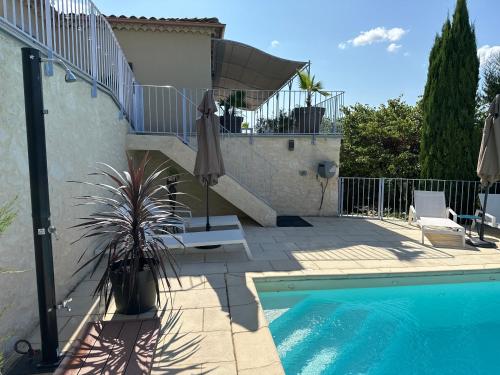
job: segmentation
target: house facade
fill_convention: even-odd
[[[143,153],[149,150],[156,164],[168,159],[184,182],[180,185],[195,216],[205,214],[203,188],[192,175],[196,153],[196,107],[205,91],[212,88],[222,121],[221,145],[227,173],[210,191],[211,213],[216,214],[234,214],[251,219],[264,226],[275,226],[277,215],[337,215],[337,176],[332,177],[324,191],[320,186],[326,182],[317,175],[318,162],[327,160],[339,165],[341,125],[338,111],[342,101],[342,93],[333,93],[328,98],[314,97],[314,107],[322,108],[323,120],[308,130],[299,126],[293,114],[296,108],[304,107],[307,95],[299,91],[294,77],[296,70],[307,68],[307,63],[282,59],[241,43],[224,39],[225,25],[214,19],[149,19],[103,16],[91,1],[81,8],[68,1],[38,2],[23,0],[18,2],[0,2],[0,148],[2,152],[0,204],[16,198],[17,218],[0,239],[0,284],[4,287],[0,297],[0,338],[0,345],[6,348],[33,328],[37,319],[31,207],[21,57],[21,48],[28,46],[39,49],[43,55],[54,60],[42,63],[45,106],[48,112],[45,118],[51,213],[51,221],[57,229],[58,237],[53,239],[56,297],[61,301],[78,283],[84,275],[73,275],[83,248],[71,244],[80,234],[71,227],[83,212],[74,210],[73,197],[90,193],[82,186],[76,187],[66,181],[88,179],[87,174],[94,171],[97,162],[105,162],[120,170],[126,169],[125,152]],[[78,81],[70,84],[64,82],[65,69],[56,61],[61,61],[76,74]],[[227,99],[242,96],[240,104]],[[69,323],[62,316],[61,327]]]

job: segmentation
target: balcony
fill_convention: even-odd
[[[340,136],[342,132],[342,116],[341,109],[344,103],[344,91],[325,91],[326,95],[310,93],[310,106],[306,105],[308,95],[307,91],[283,89],[278,91],[264,90],[245,90],[213,89],[220,120],[221,131],[244,136],[302,135],[317,136]],[[207,89],[179,89],[169,86],[134,86],[134,103],[133,132],[141,134],[174,134],[188,141],[196,131],[197,106]]]

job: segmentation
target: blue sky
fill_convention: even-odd
[[[127,0],[95,0],[96,4],[104,14],[167,17],[218,17],[226,26],[225,38],[246,43],[281,57],[304,61],[311,60],[313,74],[322,81],[326,89],[346,91],[346,105],[358,102],[377,105],[401,94],[408,103],[414,103],[423,91],[427,73],[428,55],[436,34],[440,29],[447,15],[453,12],[455,0],[310,0],[306,1],[288,0],[254,0],[250,1],[220,0],[149,0],[145,1]],[[500,36],[493,12],[498,11],[499,0],[468,0],[470,18],[476,28],[477,44],[483,56],[500,49]]]

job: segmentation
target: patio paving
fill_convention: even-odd
[[[155,352],[152,374],[284,374],[252,280],[257,277],[341,275],[347,277],[359,277],[364,274],[447,271],[459,273],[500,268],[500,250],[490,249],[463,248],[457,236],[429,236],[423,246],[420,242],[420,230],[401,221],[385,221],[349,218],[307,218],[314,227],[296,228],[263,228],[249,223],[244,225],[247,240],[255,259],[248,262],[242,246],[227,246],[211,250],[187,249],[176,253],[182,287],[174,280],[172,292],[163,292],[158,310],[140,315],[124,316],[113,314],[113,308],[104,316],[91,296],[96,279],[88,277],[72,294],[74,310],[60,317],[60,338],[64,351],[70,351],[85,322],[102,318],[108,320],[161,318],[160,340]],[[487,236],[499,243],[497,232],[487,231]],[[39,336],[36,332],[30,340],[39,346]]]

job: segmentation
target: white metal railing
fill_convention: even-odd
[[[228,131],[232,133],[252,136],[289,134],[328,135],[340,135],[342,131],[342,113],[340,109],[343,105],[344,93],[340,91],[329,91],[327,97],[313,92],[310,99],[311,107],[306,107],[307,92],[300,90],[291,90],[283,89],[277,92],[258,90],[232,90],[212,89],[217,103],[221,126]],[[134,128],[137,133],[150,133],[181,134],[188,136],[193,132],[196,115],[196,106],[191,106],[187,103],[199,103],[207,89],[177,89],[171,86],[137,86],[135,88],[135,107]]]
[[[394,218],[407,219],[409,210],[409,206],[413,204],[413,190],[438,191],[444,191],[447,204],[458,214],[473,214],[479,206],[478,194],[483,191],[479,181],[446,180],[430,179],[377,178],[356,177],[339,177],[338,216],[370,217],[383,218],[390,217]],[[489,192],[493,194],[500,193],[500,183],[491,185]]]
[[[192,149],[197,150],[196,118],[198,117],[197,107],[202,97],[196,102],[179,90],[171,86],[136,86],[134,90],[134,102],[137,108],[131,122],[134,129],[130,131],[137,134],[163,134],[176,136]],[[230,132],[221,125],[222,130],[220,134],[221,147],[226,173],[249,191],[268,204],[273,191],[273,179],[276,174],[276,169],[273,164],[260,154],[256,150],[248,141]]]
[[[105,17],[90,0],[0,0],[0,28],[42,50],[49,58],[54,57],[60,58],[92,83],[92,96],[97,95],[97,85],[105,86],[119,104],[122,112],[130,118],[133,110],[133,86],[135,81],[134,75],[112,30]],[[46,64],[45,70],[48,75],[52,74],[52,62]]]

